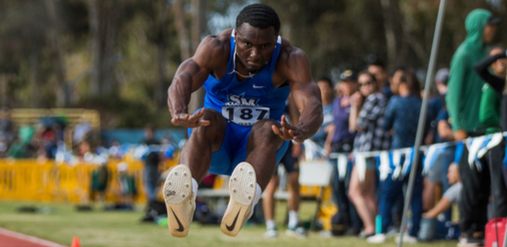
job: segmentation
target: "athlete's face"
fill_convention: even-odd
[[[273,26],[263,29],[254,27],[247,23],[243,23],[236,31],[235,35],[237,46],[237,58],[240,63],[244,65],[245,69],[249,72],[254,73],[259,71],[265,65],[269,62],[275,49],[277,38],[277,34]]]

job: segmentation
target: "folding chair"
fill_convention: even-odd
[[[318,160],[300,161],[299,166],[300,171],[299,180],[300,185],[305,186],[319,186],[320,188],[319,193],[316,199],[317,203],[316,211],[312,221],[310,230],[313,231],[315,230],[318,217],[318,213],[320,209],[322,202],[323,194],[324,196],[325,187],[329,185],[331,177],[332,167],[328,160],[320,159],[322,160]]]

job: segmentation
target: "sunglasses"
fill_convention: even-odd
[[[367,85],[371,85],[373,83],[370,81],[368,81],[364,83],[357,83],[359,84],[359,88],[360,87]]]

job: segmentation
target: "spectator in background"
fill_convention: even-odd
[[[46,127],[43,133],[42,134],[42,142],[44,149],[46,153],[46,157],[49,159],[54,159],[56,154],[57,149],[57,145],[58,139],[57,134],[54,128],[50,127]]]
[[[385,64],[381,61],[377,61],[370,64],[367,69],[369,73],[375,76],[379,89],[379,90],[386,98],[388,100],[393,96],[393,92],[391,91],[391,87],[389,82],[388,79],[388,75]]]
[[[87,119],[82,117],[80,120],[80,123],[75,126],[74,128],[73,141],[76,143],[78,143],[85,139],[89,136],[90,132],[92,129],[92,125],[91,123],[87,121]]]
[[[100,162],[99,166],[92,171],[91,181],[90,186],[90,192],[89,197],[91,201],[96,201],[97,199],[100,203],[105,201],[105,195],[108,187],[109,175],[110,177],[109,171],[107,168],[107,160],[103,160],[105,161]]]
[[[176,150],[176,148],[172,141],[170,137],[163,137],[161,141],[161,147],[162,155],[164,158],[165,159],[172,159]]]
[[[479,117],[479,111],[482,88],[484,83],[478,75],[473,70],[473,65],[478,62],[486,56],[487,46],[493,39],[496,29],[496,19],[491,17],[491,13],[483,9],[476,9],[469,13],[466,19],[465,24],[467,32],[467,38],[458,48],[453,56],[451,63],[449,80],[448,84],[449,90],[446,96],[446,103],[452,122],[453,129],[457,140],[461,140],[466,138],[471,135],[475,135],[473,132],[480,126]]]
[[[9,108],[5,107],[3,107],[0,112],[0,136],[3,136],[6,140],[9,145],[14,139],[15,134],[14,131],[14,127],[11,120],[11,113]]]
[[[4,157],[8,156],[7,152],[8,152],[10,145],[14,142],[15,138],[14,126],[13,125],[11,119],[11,113],[9,108],[5,107],[3,107],[0,112],[0,157]]]
[[[143,178],[148,201],[152,201],[156,200],[157,196],[157,182],[160,174],[158,170],[160,161],[161,161],[160,157],[159,152],[154,151],[150,150],[146,155],[144,162],[144,171]],[[157,145],[162,144],[157,140],[155,139],[154,134],[155,128],[151,125],[146,125],[145,130],[145,139],[142,143],[148,146]]]
[[[332,137],[330,146],[326,145],[326,149],[334,153],[348,153],[352,152],[355,135],[355,131],[350,131],[349,123],[351,107],[350,98],[357,90],[357,77],[353,71],[348,70],[341,74],[341,79],[336,85],[342,93],[333,100],[333,122],[331,132],[328,134]],[[339,210],[338,213],[344,215],[345,220],[344,224],[350,229],[344,234],[349,235],[356,235],[360,233],[362,226],[362,222],[353,204],[349,199],[347,193],[349,189],[350,179],[350,172],[351,167],[348,167],[348,162],[342,165],[346,166],[349,171],[345,173],[345,176],[339,176],[337,165],[338,160],[334,159],[331,162],[333,166],[331,178],[334,198]]]
[[[487,151],[479,160],[482,165],[480,170],[470,166],[467,161],[463,161],[468,155],[463,157],[460,162],[460,170],[463,181],[464,190],[462,196],[463,202],[460,206],[460,211],[469,215],[464,216],[463,224],[477,231],[484,231],[484,227],[488,219],[487,210],[490,194],[494,198],[493,203],[494,208],[492,217],[497,218],[507,217],[507,193],[506,182],[503,175],[503,162],[505,155],[505,149],[506,143],[505,138],[501,138],[501,141]],[[501,95],[486,84],[482,96],[479,115],[479,119],[483,127],[486,127],[487,134],[491,134],[499,131],[500,117]],[[490,66],[497,77],[505,77],[505,61],[498,61]],[[500,47],[491,49],[489,56],[494,56],[498,54],[505,56],[505,51]],[[487,64],[481,61],[474,69],[481,71],[481,66],[487,68]],[[484,60],[491,60],[489,57]],[[473,236],[476,241],[477,236]],[[493,142],[491,141],[488,146]]]
[[[310,139],[318,145],[324,148],[327,144],[328,148],[327,151],[330,152],[330,147],[332,136],[328,134],[333,130],[331,125],[333,121],[333,97],[334,99],[333,90],[333,85],[330,79],[326,77],[323,77],[316,82],[321,92],[322,101],[323,109],[323,122],[320,128],[315,135],[313,135]]]
[[[399,96],[393,96],[387,105],[385,113],[385,119],[383,127],[385,131],[392,131],[391,149],[400,149],[414,146],[415,142],[418,122],[422,101],[420,97],[420,85],[414,72],[407,72],[401,79],[399,85]],[[381,182],[381,186],[379,212],[382,218],[382,233],[368,238],[367,241],[371,243],[378,243],[385,242],[387,229],[392,224],[391,211],[394,202],[403,194],[402,189],[403,185],[408,183],[409,175],[395,178],[392,171],[387,178]],[[422,210],[422,187],[423,185],[421,165],[418,170],[414,184],[413,193],[410,204],[412,213],[412,226],[409,231],[409,235],[404,238],[404,242],[417,242],[417,236]],[[401,165],[407,157],[402,157],[399,164],[393,165]]]
[[[381,93],[375,77],[371,74],[367,72],[361,72],[358,77],[359,92],[354,93],[351,97],[350,130],[357,132],[354,142],[354,152],[359,152],[381,150],[388,150],[390,147],[390,137],[388,132],[383,130],[384,118],[384,113],[387,103],[386,97]],[[376,158],[368,158],[366,161],[366,168],[364,181],[360,181],[357,166],[357,162],[352,169],[350,182],[349,197],[354,204],[364,224],[364,231],[360,237],[368,237],[374,235],[375,231],[375,226],[374,221],[377,211],[377,206],[375,190],[376,179],[377,175],[376,170]]]
[[[7,155],[11,158],[19,159],[26,158],[37,158],[37,148],[33,142],[33,137],[36,130],[32,127],[24,125],[19,128],[18,135],[15,142],[11,144]]]
[[[491,88],[493,88],[498,96],[501,96],[500,111],[500,126],[503,131],[507,130],[507,89],[505,86],[505,78],[507,59],[507,51],[504,51],[497,54],[489,57],[474,66],[475,71],[477,72],[482,79],[486,81]],[[488,69],[490,65],[496,75],[491,74]],[[494,47],[491,51],[497,48]],[[482,101],[481,103],[481,110],[482,108]]]
[[[435,143],[439,143],[441,141],[436,130],[437,126],[436,119],[440,111],[445,105],[445,97],[448,91],[447,84],[449,76],[449,70],[446,68],[442,68],[437,71],[435,78],[435,83],[438,93],[438,94],[430,99],[428,103],[428,120],[430,123],[430,131],[426,139],[425,144],[429,145]]]
[[[437,71],[435,78],[435,82],[439,95],[430,100],[428,108],[428,116],[430,123],[430,131],[428,135],[431,140],[425,142],[428,144],[445,142],[454,140],[451,126],[448,121],[448,113],[445,104],[445,97],[448,91],[447,84],[449,76],[449,70],[445,68],[442,68]],[[427,211],[434,207],[435,203],[435,189],[438,184],[441,184],[442,191],[446,191],[449,187],[447,176],[448,167],[454,161],[455,146],[453,145],[445,148],[445,149],[437,158],[428,172],[424,179],[423,200],[423,211]],[[445,212],[445,221],[451,221],[451,209]]]
[[[87,140],[84,140],[79,143],[77,152],[79,159],[80,157],[83,161],[84,160],[86,156],[92,155],[92,152],[90,144]]]
[[[300,192],[299,175],[299,157],[302,153],[301,144],[289,142],[289,146],[285,154],[277,165],[283,165],[286,171],[288,183],[290,184],[288,204],[288,224],[286,232],[286,235],[300,237],[306,237],[307,235],[303,227],[298,227],[299,219]],[[278,234],[275,221],[275,206],[274,195],[280,181],[277,168],[274,173],[264,192],[263,200],[262,201],[267,231],[263,236],[267,238],[272,238],[277,237]],[[296,125],[299,119],[297,107],[290,94],[285,109],[285,116],[292,125]],[[328,87],[327,83],[321,79],[318,85],[320,86]],[[326,137],[321,135],[317,140],[325,139]],[[323,91],[322,97],[324,100],[325,94]],[[321,127],[320,131],[325,128]],[[324,121],[322,125],[324,127]]]
[[[487,58],[482,61],[474,66],[475,71],[491,86],[487,89],[489,94],[493,94],[490,89],[493,88],[495,92],[494,96],[501,97],[500,106],[500,126],[502,131],[507,130],[507,90],[505,86],[506,67],[507,61],[507,51],[503,50],[503,51]],[[485,101],[481,101],[481,118],[485,120],[489,118],[487,112],[492,112],[488,108],[487,104],[487,100],[483,100]],[[504,179],[507,187],[507,168],[504,167],[503,171],[504,175]],[[493,75],[487,70],[490,65],[496,75]],[[489,96],[483,95],[483,97],[490,98],[491,102],[495,100],[493,96]],[[493,54],[496,48],[493,48],[489,54]]]
[[[494,37],[496,30],[497,18],[492,18],[491,13],[483,9],[475,9],[469,13],[465,21],[465,25],[467,32],[467,37],[463,43],[459,46],[452,58],[450,70],[450,76],[448,84],[449,90],[446,96],[446,103],[449,113],[456,140],[462,140],[470,136],[476,135],[476,128],[480,127],[479,114],[482,88],[484,83],[481,79],[473,70],[473,65],[485,57],[487,50],[487,44],[491,43]],[[481,244],[484,240],[484,228],[487,222],[487,213],[488,193],[476,193],[483,190],[485,185],[481,186],[480,179],[487,170],[478,171],[476,167],[468,165],[468,157],[469,153],[466,146],[459,164],[460,175],[462,179],[463,185],[462,203],[460,204],[461,228],[463,233],[459,243],[464,244]]]
[[[404,67],[400,66],[393,69],[390,74],[389,79],[391,92],[393,93],[393,97],[399,95],[399,86],[402,78],[405,74],[406,73],[406,69]],[[401,195],[394,204],[392,210],[392,216],[394,224],[393,227],[391,231],[398,232],[401,225],[401,223],[403,212],[403,207],[404,203],[403,198]]]
[[[427,181],[425,177],[425,183],[423,195],[423,210],[426,211],[432,208],[435,204],[435,188],[436,184],[441,184],[442,191],[446,191],[449,187],[447,176],[449,166],[454,162],[455,158],[456,146],[452,145],[445,148],[428,172]],[[440,112],[436,119],[438,136],[440,141],[445,142],[454,141],[454,136],[447,109],[444,107]],[[444,221],[450,221],[452,215],[450,209],[444,214],[445,218]]]
[[[449,219],[441,223],[435,222],[438,220],[438,216],[443,213],[450,212],[453,203],[459,204],[461,200],[462,186],[461,180],[459,176],[458,166],[456,163],[449,166],[447,174],[447,184],[453,185],[447,189],[437,204],[422,215],[421,228],[419,235],[419,238],[424,241],[430,241],[436,238],[440,238],[445,237],[446,239],[453,238],[459,233],[455,225]],[[457,233],[453,230],[456,229]],[[441,226],[437,226],[438,223]]]
[[[500,111],[502,94],[494,90],[489,84],[485,84],[483,88],[483,92],[480,106],[479,119],[483,127],[488,127],[488,133],[492,133],[500,131],[499,127],[500,125],[500,117],[501,113]],[[501,78],[505,81],[506,73],[506,69],[507,59],[504,58],[493,60],[491,58],[499,54],[500,57],[505,57],[506,53],[505,49],[500,46],[496,46],[491,49],[489,53],[490,57],[486,58],[487,63],[481,62],[474,66],[475,70],[479,75],[485,71],[490,67],[496,77]]]
[[[459,176],[458,168],[457,164],[452,164],[454,165],[449,166],[447,176],[448,180],[448,184],[453,185],[447,190],[446,190],[442,198],[435,207],[432,208],[428,211],[422,215],[423,218],[436,219],[438,215],[446,211],[451,208],[453,202],[458,202],[459,204],[462,187],[461,180]]]
[[[136,186],[135,177],[129,173],[129,165],[125,162],[120,162],[117,166],[118,175],[117,177],[119,185],[120,190],[119,191],[121,197],[121,201],[119,205],[116,206],[121,209],[133,210],[134,199],[137,195],[137,190]]]
[[[400,81],[402,77],[403,76],[404,76],[406,70],[405,68],[400,66],[401,67],[397,67],[391,71],[389,78],[390,85],[390,89],[393,95],[399,95],[399,91],[398,90]]]

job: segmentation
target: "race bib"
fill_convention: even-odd
[[[260,120],[265,119],[269,119],[270,111],[268,107],[253,106],[235,105],[223,105],[222,108],[222,114],[228,121],[244,126],[251,126]]]

